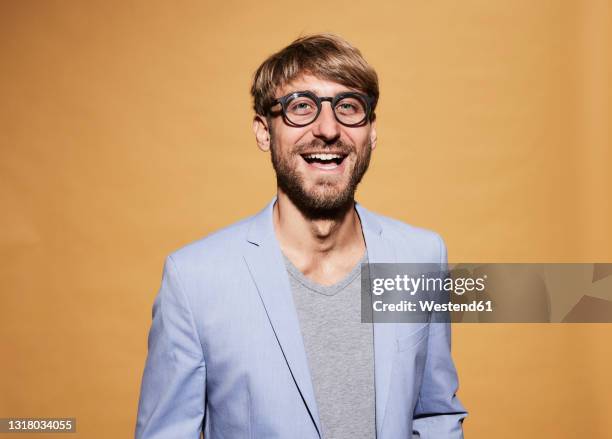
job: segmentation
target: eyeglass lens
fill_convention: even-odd
[[[298,95],[286,101],[285,112],[287,119],[294,124],[303,125],[313,122],[317,116],[318,110],[316,101],[307,95]],[[355,125],[363,122],[366,117],[366,103],[360,98],[356,96],[347,96],[337,101],[334,105],[333,110],[338,120],[342,123],[348,125]]]

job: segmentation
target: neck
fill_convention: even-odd
[[[336,211],[327,216],[312,217],[299,209],[289,198],[286,194],[279,190],[277,200],[274,209],[274,227],[282,249],[285,254],[290,255],[300,254],[303,259],[315,259],[324,258],[334,254],[349,253],[356,250],[365,249],[360,220],[355,210],[354,202],[350,203],[346,208]]]

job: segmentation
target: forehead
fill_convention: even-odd
[[[296,78],[292,81],[282,87],[279,87],[275,96],[283,96],[295,91],[311,91],[320,96],[332,96],[345,91],[358,91],[355,89],[351,88],[339,83],[307,74],[305,74]]]

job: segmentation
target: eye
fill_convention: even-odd
[[[346,115],[351,115],[362,114],[365,110],[364,111],[365,106],[360,100],[352,97],[347,98],[343,99],[336,105],[336,110],[339,114]]]
[[[299,98],[290,102],[287,109],[288,112],[294,114],[299,115],[303,115],[311,113],[316,110],[316,104],[309,99],[305,98]]]
[[[338,109],[344,112],[351,112],[356,110],[356,108],[353,104],[344,102],[337,106],[337,110]]]

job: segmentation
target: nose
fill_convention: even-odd
[[[336,119],[330,102],[323,102],[320,113],[313,125],[312,131],[314,136],[323,140],[327,143],[333,143],[340,137],[340,125]]]

